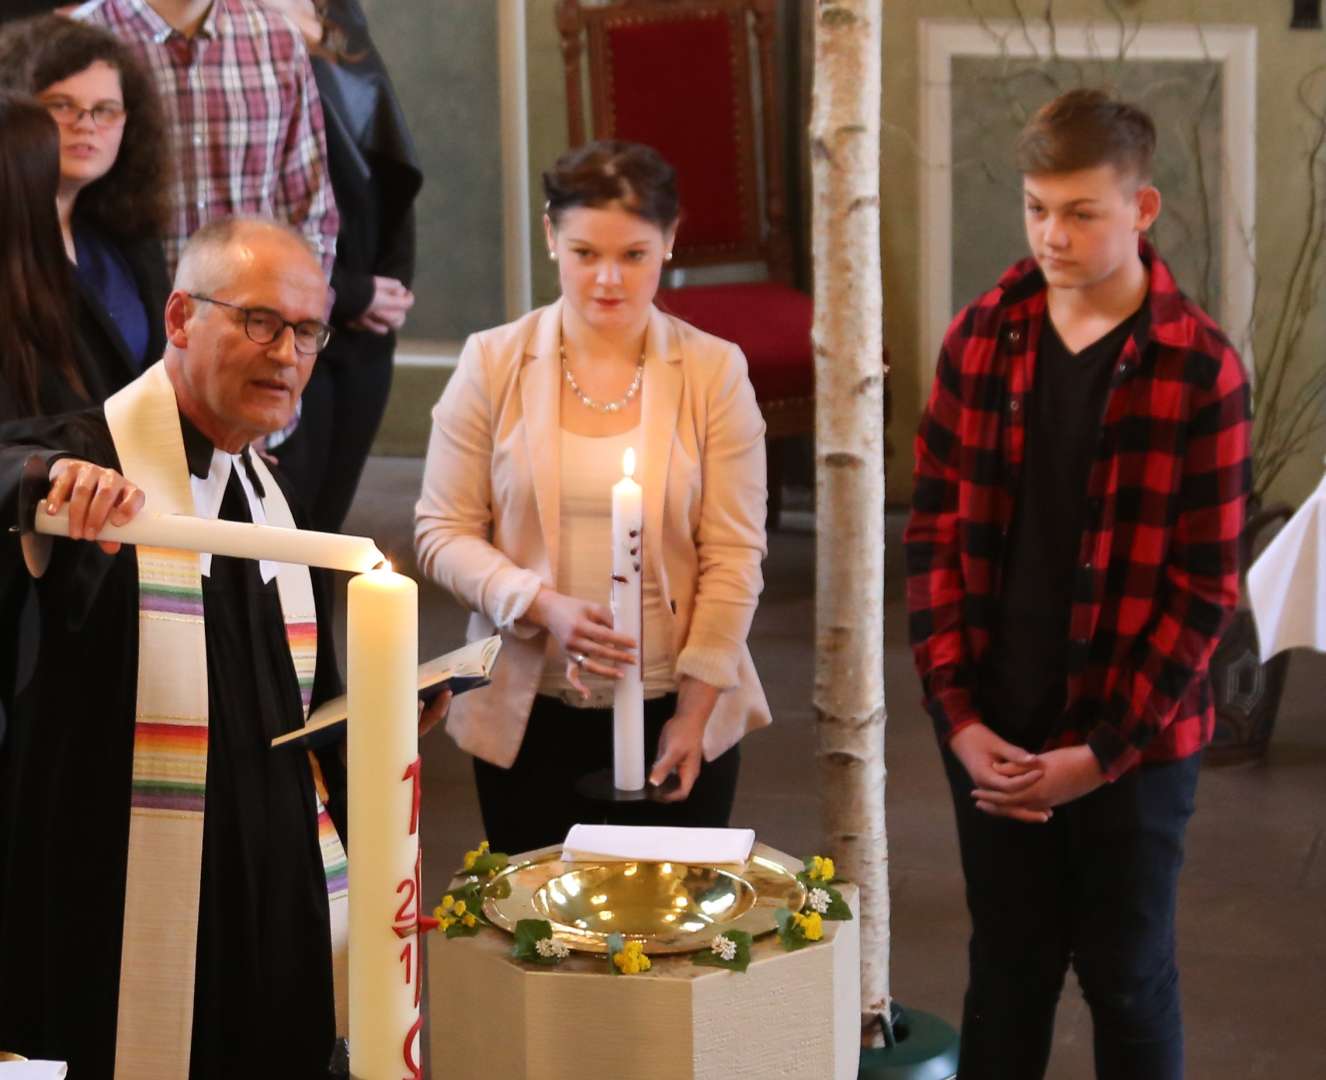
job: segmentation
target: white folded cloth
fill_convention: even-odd
[[[619,861],[672,862],[697,865],[744,863],[749,858],[755,839],[755,832],[749,829],[598,825],[575,824],[570,830],[564,842],[562,861]]]
[[[0,1062],[0,1080],[65,1080],[67,1073],[67,1064],[63,1062],[40,1060],[32,1060],[24,1062]]]
[[[1264,550],[1247,573],[1247,591],[1258,632],[1262,661],[1282,650],[1297,647],[1309,647],[1326,652],[1326,476],[1317,489]]]

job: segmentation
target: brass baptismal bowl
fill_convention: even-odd
[[[795,875],[801,866],[789,867],[758,848],[743,866],[711,866],[664,862],[562,862],[555,847],[502,871],[484,886],[483,913],[497,926],[513,933],[520,918],[548,919],[555,938],[580,951],[605,953],[608,934],[619,933],[626,939],[643,941],[651,954],[676,953],[707,948],[716,934],[737,929],[756,935],[776,929],[775,909],[801,910],[807,892]]]

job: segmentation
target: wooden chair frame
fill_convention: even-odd
[[[738,181],[743,209],[742,239],[739,244],[687,246],[683,227],[674,250],[673,266],[680,267],[751,261],[764,262],[772,280],[790,285],[793,277],[792,247],[786,219],[786,194],[782,165],[780,119],[772,64],[777,0],[624,0],[604,6],[585,7],[577,0],[558,0],[556,15],[564,66],[570,144],[577,147],[586,141],[582,59],[587,51],[594,139],[615,137],[614,95],[611,80],[610,31],[624,25],[653,23],[706,15],[728,20],[733,30],[734,114],[737,126],[736,134],[745,166]],[[763,169],[763,217],[761,221],[756,155],[755,84],[751,77],[749,42],[753,33],[758,63],[758,89],[761,99],[759,140]]]

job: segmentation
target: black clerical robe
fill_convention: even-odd
[[[70,1062],[70,1075],[85,1080],[111,1078],[114,1058],[138,663],[138,579],[133,547],[108,557],[93,543],[56,540],[50,567],[36,586],[40,616],[35,673],[16,695],[7,741],[0,750],[0,1048]],[[257,562],[215,556],[203,585],[208,673],[209,740],[190,1078],[261,1076],[324,1077],[335,1037],[328,906],[315,820],[315,793],[305,752],[269,749],[271,738],[302,725],[299,689],[288,651],[276,583],[263,584]],[[34,421],[2,433],[114,467],[119,464],[100,410],[79,417]],[[341,692],[330,627],[327,581],[314,574],[320,636],[313,703]],[[0,511],[6,524],[16,520],[17,476],[32,447],[0,446]],[[333,797],[328,809],[343,828],[344,773],[335,750],[320,755]],[[250,511],[236,475],[231,476],[219,516],[248,522]],[[0,577],[25,573],[12,538],[6,536]]]

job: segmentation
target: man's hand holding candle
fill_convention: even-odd
[[[66,457],[54,461],[49,470],[51,485],[43,507],[45,514],[54,515],[68,502],[69,536],[76,539],[95,539],[106,523],[122,526],[134,518],[143,507],[146,497],[141,490],[113,469],[102,467],[80,459]],[[101,541],[100,546],[108,554],[116,554],[122,545],[117,541]]]

